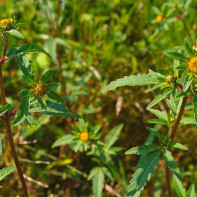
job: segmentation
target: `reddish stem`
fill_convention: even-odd
[[[5,119],[3,120],[5,127],[6,131],[8,140],[11,150],[12,155],[18,172],[22,186],[23,190],[24,197],[28,197],[28,194],[25,182],[22,171],[20,167],[20,166],[17,155],[14,144],[12,134],[10,125],[9,120],[10,119]],[[1,98],[3,107],[5,104],[6,106],[6,99],[4,87],[2,74],[2,70],[1,66],[6,54],[7,48],[7,38],[5,41],[5,45],[3,54],[0,60],[0,82]],[[8,114],[7,112],[5,115]]]
[[[175,141],[174,140],[175,134],[180,123],[182,115],[183,115],[184,109],[186,105],[188,97],[187,95],[185,98],[184,96],[182,103],[177,119],[174,125],[170,136],[171,142]],[[169,169],[166,164],[165,168],[166,176],[166,181],[168,193],[168,196],[171,197],[171,193],[170,180],[170,174]]]

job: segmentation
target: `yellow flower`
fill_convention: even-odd
[[[42,83],[37,83],[34,89],[34,93],[38,96],[40,97],[46,95],[47,91],[47,89],[46,84]]]
[[[192,58],[191,58],[188,63],[187,65],[190,71],[196,74],[197,74],[197,56],[196,56]]]
[[[156,19],[158,23],[160,23],[164,20],[163,19],[162,15],[157,15]]]
[[[6,29],[8,26],[9,25],[13,23],[14,22],[13,19],[4,19],[0,21],[0,27]]]
[[[89,138],[89,133],[87,132],[82,132],[80,135],[80,140],[86,142]]]

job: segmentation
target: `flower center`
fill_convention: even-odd
[[[163,19],[162,15],[158,15],[156,18],[157,22],[160,23],[161,23]]]
[[[88,132],[83,132],[80,134],[80,138],[82,142],[83,141],[85,142],[89,139],[89,135]]]
[[[189,64],[187,64],[190,71],[196,74],[197,74],[197,56],[192,58],[191,58],[188,63]]]
[[[38,97],[42,96],[46,95],[47,91],[46,84],[42,83],[37,83],[34,89],[34,93],[38,96],[40,96]]]

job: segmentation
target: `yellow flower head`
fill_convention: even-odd
[[[196,56],[192,58],[191,58],[188,63],[187,65],[190,71],[196,74],[197,74],[197,56]]]
[[[46,84],[42,83],[37,83],[34,89],[34,93],[38,96],[40,97],[46,95],[47,91],[47,89]]]
[[[156,19],[158,23],[160,23],[164,20],[163,19],[162,15],[157,15]]]
[[[80,135],[80,140],[85,142],[88,141],[89,137],[89,133],[87,132],[82,132]]]
[[[13,19],[9,18],[11,19],[6,19],[0,20],[0,27],[4,29],[5,29],[14,22]]]

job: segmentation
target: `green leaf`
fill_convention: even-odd
[[[148,108],[147,110],[151,112],[160,119],[167,122],[168,120],[167,114],[158,110]]]
[[[38,112],[50,115],[57,116],[64,116],[74,118],[80,119],[81,117],[80,115],[69,112],[68,111],[64,103],[55,103],[51,101],[47,100],[46,102],[47,108],[45,109],[43,109],[39,106],[32,108],[28,111],[31,113],[35,113]]]
[[[196,185],[192,184],[187,192],[187,197],[196,197],[195,190],[195,186]]]
[[[52,73],[53,73],[52,69],[50,69],[42,76],[41,81],[41,82],[45,83],[50,80],[51,76],[52,78]]]
[[[123,127],[123,124],[121,124],[117,126],[112,129],[106,137],[105,140],[106,147],[105,150],[106,151],[115,143],[118,138],[119,135]]]
[[[176,192],[179,197],[186,197],[186,191],[183,185],[182,186],[182,182],[177,178],[178,177],[174,175],[173,178],[175,189]]]
[[[160,133],[154,129],[149,127],[146,127],[153,135],[157,137],[160,142],[162,139],[163,139]]]
[[[31,90],[27,89],[25,89],[21,90],[18,94],[18,96],[25,97],[27,97],[31,95]]]
[[[0,181],[4,179],[5,177],[11,173],[16,170],[16,167],[4,167],[4,168],[0,170]]]
[[[53,196],[55,195],[51,194],[47,197],[55,197]]]
[[[162,146],[154,144],[150,144],[146,145],[134,147],[128,150],[125,154],[138,154],[136,155],[142,154],[149,153],[160,149]]]
[[[136,169],[135,173],[134,173],[129,185],[128,190],[127,196],[130,197],[138,197],[146,184],[146,183],[154,172],[158,164],[160,154],[162,153],[160,152],[154,152],[156,153],[149,154],[144,156],[139,163],[136,168]]]
[[[156,124],[168,125],[168,122],[160,119],[151,119],[147,121],[147,123]]]
[[[11,48],[9,52],[8,52],[6,56],[11,57],[17,57],[22,54],[34,53],[41,52],[45,54],[50,57],[51,57],[44,49],[37,45],[33,43],[26,43],[17,48]]]
[[[52,90],[52,91],[57,89],[59,85],[59,83],[53,82],[51,84],[50,82],[47,86],[47,90]]]
[[[9,34],[15,36],[19,38],[24,39],[24,37],[19,31],[15,29],[11,29],[10,31],[5,31]]]
[[[193,103],[194,111],[194,118],[196,122],[196,126],[197,124],[197,97],[194,97]]]
[[[62,145],[74,143],[73,140],[74,138],[75,140],[75,136],[71,135],[66,135],[58,139],[52,144],[52,148],[58,147]]]
[[[189,56],[191,57],[195,55],[195,52],[192,47],[193,47],[192,41],[187,37],[186,37],[184,42],[185,46],[185,49]]]
[[[102,196],[102,192],[104,184],[104,178],[103,167],[96,167],[92,169],[89,176],[88,175],[88,180],[92,179],[93,185],[92,187],[93,191],[94,197],[100,197]]]
[[[10,107],[12,105],[9,104],[7,104],[1,107],[0,108],[0,116],[4,114]]]
[[[29,76],[23,76],[23,81],[28,85],[32,87],[34,87],[34,80]]]
[[[165,52],[165,55],[172,58],[180,61],[183,62],[187,63],[187,59],[182,53],[176,52]]]
[[[59,95],[52,91],[48,91],[50,92],[47,92],[47,96],[52,99],[54,100],[61,101],[61,99]]]
[[[147,108],[151,108],[152,107],[164,99],[168,96],[169,96],[172,91],[171,87],[170,89],[165,89],[165,90],[161,92],[162,93],[157,96],[157,98],[156,96],[154,100],[152,100],[152,101],[147,107]]]
[[[20,124],[25,120],[28,115],[29,107],[29,97],[22,97],[20,104],[20,106],[17,112],[16,111],[16,116],[13,122],[12,123],[13,126],[16,126]]]
[[[42,109],[47,109],[47,107],[46,103],[42,98],[38,97],[37,96],[37,100],[40,105]]]
[[[136,86],[143,85],[156,84],[161,82],[158,79],[154,78],[149,74],[139,74],[137,75],[125,76],[124,78],[118,79],[117,80],[112,82],[106,87],[102,90],[102,93],[104,93],[110,90],[112,90],[118,87],[125,86]]]
[[[165,160],[166,164],[170,170],[171,171],[182,181],[182,177],[179,169],[177,165],[172,156],[172,153],[170,151],[166,150],[164,150],[163,153],[163,159]]]
[[[174,148],[177,148],[183,150],[188,150],[188,148],[183,145],[179,143],[171,143],[170,146]]]

